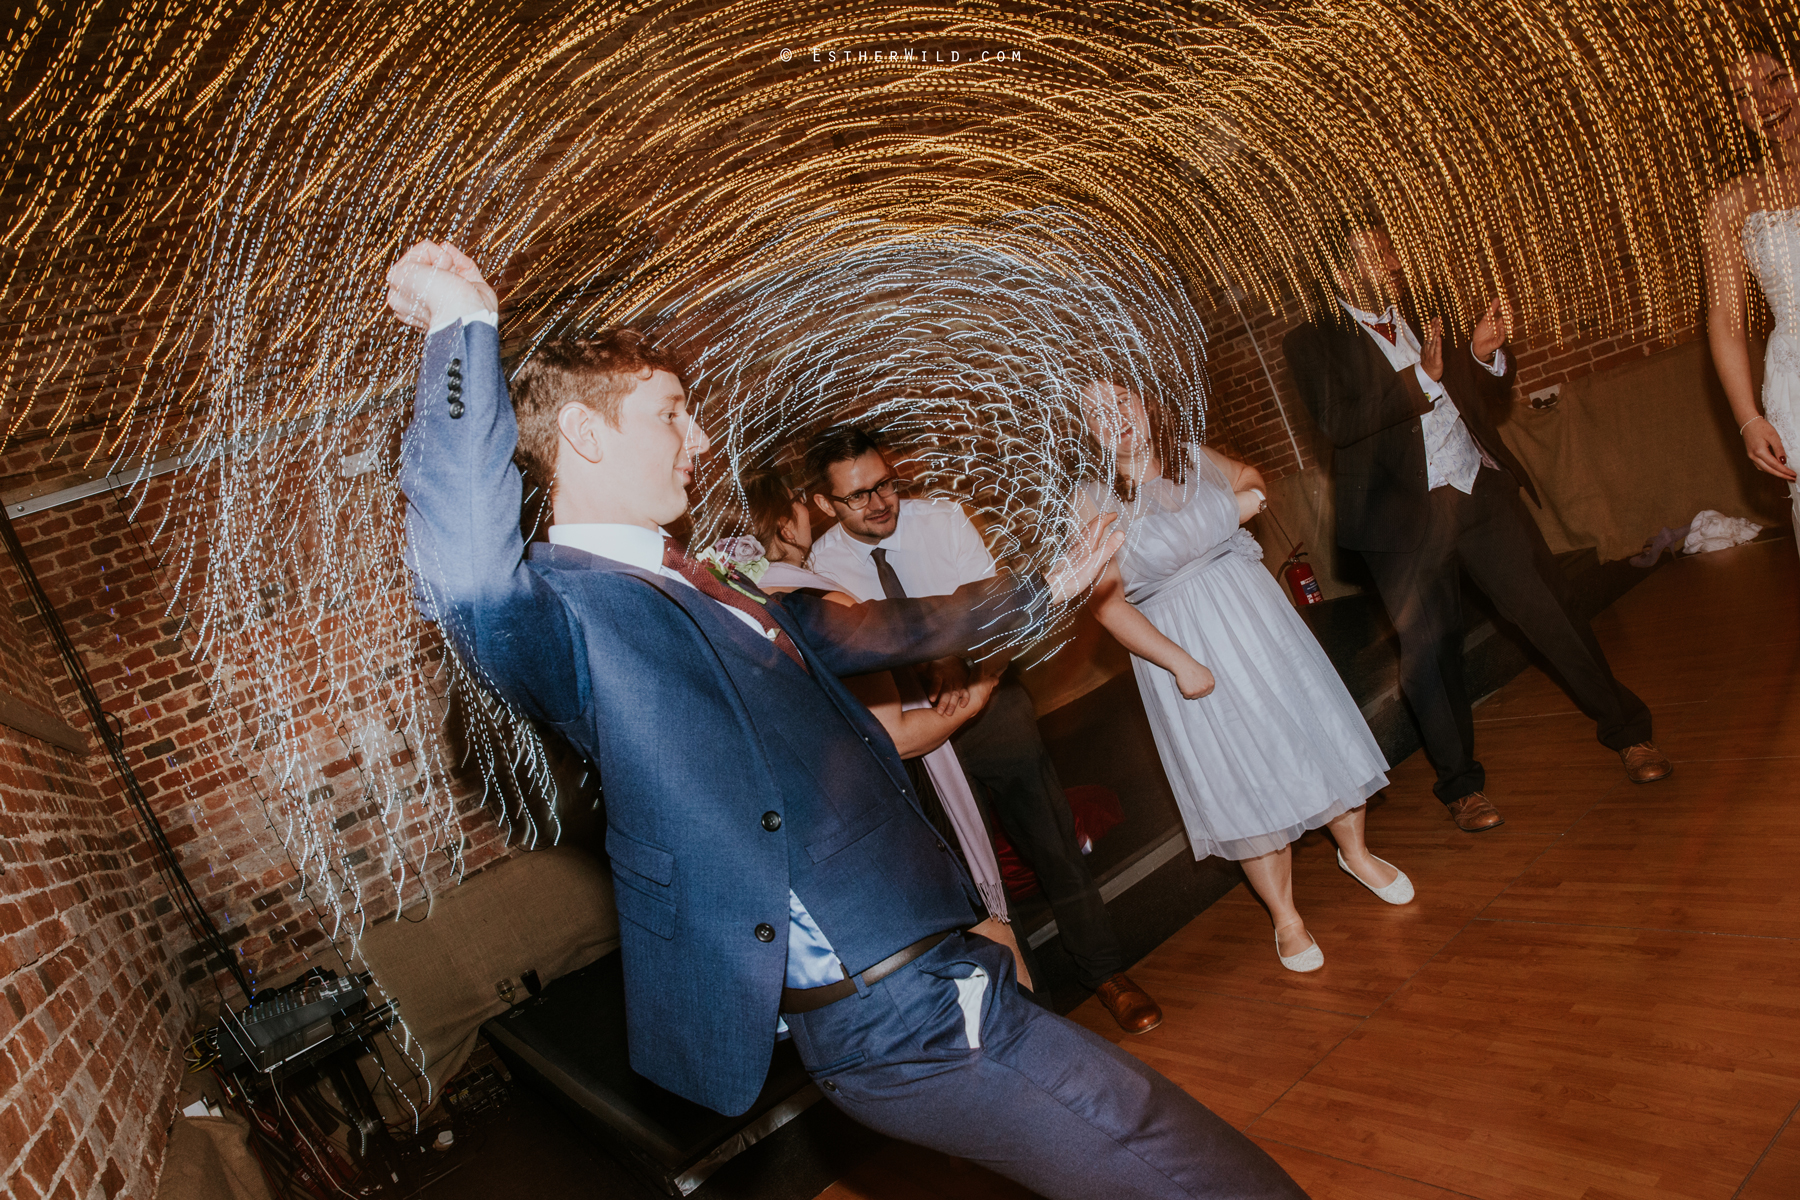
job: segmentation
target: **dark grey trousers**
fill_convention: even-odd
[[[1403,552],[1363,551],[1400,641],[1400,686],[1419,723],[1427,755],[1438,772],[1434,792],[1446,805],[1485,788],[1485,772],[1475,755],[1471,700],[1465,684],[1460,572],[1466,570],[1504,618],[1517,627],[1545,657],[1575,703],[1596,721],[1598,739],[1617,751],[1651,738],[1651,714],[1642,701],[1615,679],[1588,622],[1570,611],[1565,579],[1523,503],[1517,483],[1507,471],[1483,467],[1470,496],[1446,486],[1432,490],[1429,523],[1418,548]]]
[[[1091,1032],[1028,1001],[1017,988],[1011,952],[985,939],[954,934],[919,959],[873,985],[824,1008],[786,1018],[802,1062],[831,1102],[859,1122],[889,1136],[978,1162],[1052,1200],[1196,1200],[1305,1200],[1305,1192],[1264,1152],[1162,1075]]]
[[[987,787],[994,816],[1016,849],[1037,875],[1057,921],[1062,944],[1074,960],[1081,984],[1092,989],[1124,968],[1123,952],[1077,842],[1067,798],[1041,737],[1031,700],[1023,686],[1010,676],[1001,680],[984,712],[952,737],[956,752],[970,781]]]

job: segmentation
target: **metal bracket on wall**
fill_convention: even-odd
[[[90,748],[86,738],[76,729],[60,718],[10,694],[0,689],[0,723],[20,732],[85,757]]]

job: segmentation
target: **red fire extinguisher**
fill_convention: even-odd
[[[1307,555],[1301,548],[1302,543],[1296,543],[1287,559],[1283,563],[1280,572],[1296,603],[1302,606],[1319,603],[1324,599],[1312,567],[1301,560]]]

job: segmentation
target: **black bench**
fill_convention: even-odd
[[[729,1159],[787,1123],[821,1098],[787,1039],[776,1044],[768,1080],[754,1105],[741,1116],[727,1117],[668,1092],[633,1071],[629,1066],[621,958],[616,952],[548,984],[541,993],[483,1024],[482,1032],[515,1075],[550,1095],[572,1118],[640,1176],[670,1195],[687,1196]]]

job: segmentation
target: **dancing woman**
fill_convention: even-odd
[[[1387,784],[1383,755],[1332,665],[1260,561],[1260,547],[1240,526],[1263,507],[1262,478],[1254,469],[1198,445],[1182,446],[1168,433],[1159,409],[1125,386],[1095,382],[1083,394],[1087,430],[1117,469],[1114,482],[1089,482],[1078,499],[1085,515],[1116,511],[1126,544],[1097,585],[1094,612],[1101,623],[1133,656],[1133,666],[1158,749],[1197,858],[1216,855],[1238,861],[1272,918],[1280,962],[1291,971],[1317,971],[1325,959],[1293,900],[1291,843],[1308,830],[1326,825],[1337,843],[1339,866],[1388,904],[1409,903],[1414,889],[1403,872],[1369,852],[1364,837],[1365,800]]]
[[[1788,462],[1787,447],[1800,444],[1800,297],[1800,86],[1783,59],[1761,48],[1744,57],[1733,80],[1739,114],[1755,142],[1759,139],[1766,151],[1760,167],[1722,187],[1713,199],[1705,229],[1708,262],[1709,339],[1715,365],[1750,460],[1758,469],[1788,483],[1794,507],[1796,536],[1800,539],[1800,480]],[[1753,273],[1777,320],[1767,344],[1761,411],[1757,410],[1748,341],[1748,277]]]

